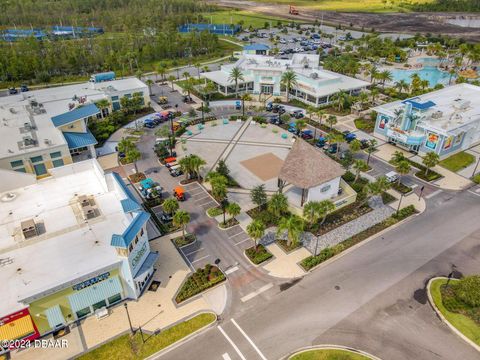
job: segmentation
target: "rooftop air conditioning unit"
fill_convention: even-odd
[[[37,236],[38,234],[37,230],[36,225],[33,219],[31,219],[21,222],[21,227],[24,238],[27,239]]]
[[[318,79],[318,73],[315,72],[311,74],[310,77],[313,79]]]
[[[86,220],[92,219],[96,217],[96,208],[89,205],[82,207],[83,218]]]
[[[433,118],[431,119],[438,119],[442,117],[443,116],[443,112],[441,111],[437,111],[433,113],[432,113],[431,117]]]
[[[53,144],[51,140],[49,139],[44,139],[44,144],[50,146]]]
[[[24,139],[24,145],[27,146],[32,146],[36,144],[36,141],[33,139],[28,137]]]

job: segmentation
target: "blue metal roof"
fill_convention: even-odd
[[[137,202],[129,198],[124,198],[126,199],[121,200],[121,205],[124,212],[127,213],[141,210],[142,208]]]
[[[93,116],[101,112],[94,103],[76,108],[70,111],[53,117],[51,119],[55,127],[63,126],[74,121],[92,116]]]
[[[141,277],[144,273],[150,270],[155,263],[159,256],[158,252],[150,252],[137,272],[134,276],[134,279]]]
[[[98,143],[94,136],[93,135],[88,129],[87,132],[83,133],[79,132],[63,132],[63,136],[64,136],[69,148],[70,149],[74,149],[96,144]]]
[[[250,44],[252,45],[247,45],[242,48],[245,50],[253,50],[258,51],[256,50],[265,51],[270,49],[270,47],[264,44]]]
[[[143,211],[139,211],[135,216],[127,228],[122,235],[116,234],[112,235],[111,245],[116,247],[123,248],[128,248],[128,247],[143,226],[150,218],[150,214]]]
[[[69,301],[72,309],[75,312],[79,311],[108,298],[114,295],[121,294],[123,290],[120,280],[118,276],[114,276],[114,277],[107,279],[95,284],[87,287],[83,289],[68,296]]]
[[[436,103],[432,101],[428,101],[423,103],[421,103],[411,99],[408,99],[402,102],[405,104],[409,103],[411,104],[413,108],[420,110],[426,110],[436,105]]]
[[[135,202],[136,202],[136,198],[135,197],[131,191],[124,182],[120,175],[118,173],[114,172],[112,174],[114,178],[119,185],[122,189],[126,197]]]

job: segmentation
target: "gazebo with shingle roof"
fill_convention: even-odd
[[[279,174],[279,189],[283,188],[287,184],[291,184],[303,190],[302,191],[301,207],[307,198],[310,200],[321,200],[338,195],[338,190],[340,182],[340,178],[345,172],[341,165],[334,161],[321,150],[309,144],[305,141],[301,139],[297,139],[294,143],[289,153],[284,162]],[[312,192],[311,196],[309,196],[309,192]]]

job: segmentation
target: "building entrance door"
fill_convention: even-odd
[[[261,93],[266,94],[272,94],[273,92],[273,85],[268,85],[262,84],[261,87]]]

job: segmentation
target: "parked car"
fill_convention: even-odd
[[[179,168],[175,168],[170,171],[170,175],[173,177],[177,177],[183,174],[183,171]]]
[[[267,103],[265,110],[270,112],[271,111],[273,110],[273,104],[274,103],[271,102]]]
[[[180,201],[184,201],[185,199],[185,192],[183,188],[184,187],[178,186],[173,190],[173,194],[176,199]]]
[[[236,101],[235,104],[235,108],[236,110],[240,110],[241,108],[241,101]]]
[[[269,119],[269,122],[272,124],[276,125],[280,125],[284,122],[282,122],[279,115],[271,115]]]
[[[345,139],[347,143],[349,143],[355,139],[356,139],[357,135],[353,133],[348,130],[347,130],[342,133],[344,138]]]
[[[162,223],[168,223],[173,221],[173,214],[171,214],[163,212],[164,213],[160,213],[162,214],[157,215],[159,219]]]
[[[369,141],[366,139],[362,139],[361,141],[360,139],[361,149],[365,149],[369,147]]]
[[[20,91],[23,92],[28,92],[29,90],[28,86],[24,84],[22,84],[20,88]]]
[[[394,172],[396,171],[392,171],[384,175],[389,183],[394,183],[392,182],[398,181],[399,177],[398,173]]]
[[[9,88],[8,93],[9,91],[9,95],[13,95],[18,93],[18,90],[16,88],[12,87],[13,88]]]
[[[338,149],[338,145],[337,143],[333,143],[333,144],[328,145],[327,150],[328,153],[333,154],[337,153]]]
[[[297,118],[295,119],[300,119],[304,117],[304,114],[302,110],[293,110],[292,112],[291,110],[290,116]]]
[[[317,141],[316,146],[320,148],[324,148],[326,144],[327,140],[325,137],[319,137]]]
[[[144,127],[149,128],[155,128],[156,124],[153,119],[145,119],[144,122]]]
[[[292,133],[296,134],[298,133],[298,129],[295,122],[290,122],[289,125],[288,131]]]
[[[307,130],[303,130],[301,131],[301,135],[302,139],[306,140],[313,139],[313,131],[308,129]]]
[[[279,43],[284,44],[288,43],[287,42],[285,39],[281,38],[279,41]]]

